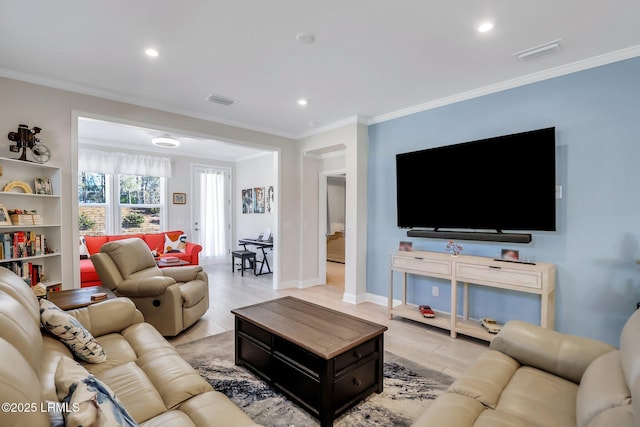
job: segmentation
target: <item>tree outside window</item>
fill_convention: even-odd
[[[79,172],[78,181],[79,223],[79,229],[82,235],[103,235],[107,233],[108,219],[108,201],[107,197],[108,193],[107,187],[108,181],[108,175],[100,173]]]
[[[119,175],[119,198],[121,225],[123,234],[147,233],[160,231],[161,188],[161,178],[157,177],[128,175]]]

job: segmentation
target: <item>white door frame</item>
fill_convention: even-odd
[[[327,207],[328,186],[327,182],[329,177],[334,176],[344,176],[346,180],[346,169],[335,169],[337,170],[321,171],[319,177],[318,224],[318,267],[319,283],[324,285],[326,282],[327,244]],[[348,253],[345,252],[345,266],[349,259]],[[345,223],[345,232],[347,228]]]
[[[233,216],[231,205],[232,177],[232,171],[230,167],[206,164],[192,163],[191,166],[191,194],[196,194],[195,191],[197,186],[196,181],[196,170],[197,168],[222,170],[226,174],[227,178],[225,186],[226,210],[225,214],[227,218],[226,233],[225,239],[226,237],[227,252],[231,251]],[[196,210],[196,203],[192,203],[191,207],[190,220],[192,233],[196,231],[195,219],[199,214]],[[220,259],[228,259],[228,252]],[[193,200],[197,200],[195,196]]]

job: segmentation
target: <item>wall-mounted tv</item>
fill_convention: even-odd
[[[411,152],[396,154],[397,198],[397,226],[403,228],[498,230],[556,231],[555,186],[555,127],[542,129]]]

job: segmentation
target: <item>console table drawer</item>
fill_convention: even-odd
[[[511,289],[519,287],[534,289],[542,289],[542,273],[538,271],[523,271],[506,268],[494,268],[487,266],[456,263],[456,279],[462,281],[466,281],[479,284],[488,283],[492,285],[501,285],[500,287]]]
[[[420,258],[401,257],[397,256],[393,258],[392,266],[394,268],[418,271],[432,274],[450,276],[451,274],[451,262]]]

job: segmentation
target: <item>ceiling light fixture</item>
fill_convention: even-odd
[[[308,102],[306,99],[302,98],[301,98],[296,101],[299,106],[305,106],[309,103]]]
[[[159,52],[155,49],[151,48],[147,48],[145,51],[145,54],[150,57],[157,57],[159,56]]]
[[[484,33],[490,31],[494,28],[494,24],[490,22],[485,22],[478,26],[477,31],[481,33]]]
[[[219,95],[212,94],[207,97],[207,101],[214,103],[226,106],[230,106],[237,103],[239,101],[230,98]]]
[[[525,60],[531,59],[545,54],[552,53],[552,51],[559,50],[562,39],[557,39],[550,42],[517,52],[512,55],[516,56],[519,59],[524,61]]]
[[[166,137],[155,137],[157,138],[152,138],[152,143],[157,146],[163,147],[167,147],[172,148],[177,147],[180,145],[180,141],[177,140],[172,138]]]

